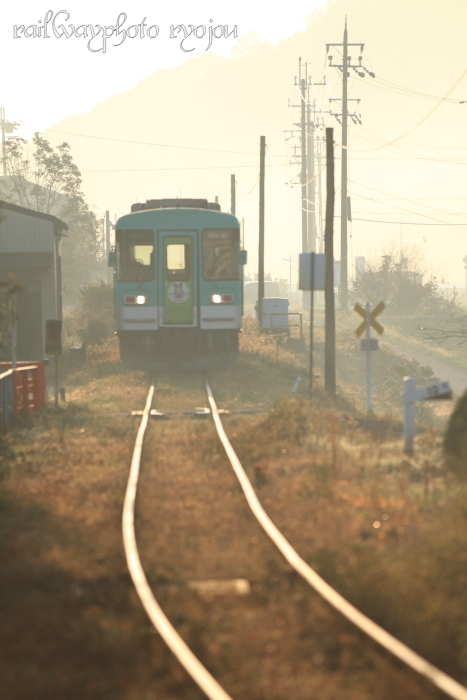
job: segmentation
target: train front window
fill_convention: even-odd
[[[205,229],[202,234],[203,246],[203,278],[206,280],[240,280],[239,254],[239,229]]]
[[[117,272],[117,281],[124,282],[129,282],[150,281],[154,279],[154,235],[152,231],[144,230],[125,230],[116,232]]]
[[[182,243],[166,243],[166,276],[168,280],[175,281],[181,281],[189,279],[190,275],[190,249],[189,245]]]

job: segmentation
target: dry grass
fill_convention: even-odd
[[[462,681],[467,682],[467,658],[464,651],[467,634],[467,563],[465,526],[467,514],[467,488],[449,480],[443,468],[440,435],[429,430],[419,437],[415,457],[408,459],[401,454],[400,441],[392,434],[391,425],[376,425],[354,414],[293,403],[278,405],[274,413],[257,423],[252,434],[251,425],[235,429],[234,445],[260,489],[261,499],[274,520],[307,561],[311,562],[323,577],[372,618],[433,662]]]
[[[306,377],[306,360],[247,327],[238,364],[225,372],[212,372],[212,387],[222,407],[273,406],[269,414],[225,416],[225,426],[270,515],[298,550],[330,583],[380,623],[461,681],[467,681],[466,560],[465,547],[466,490],[448,479],[443,469],[438,428],[418,432],[415,457],[409,460],[401,455],[401,427],[396,417],[365,417],[351,402],[352,393],[363,392],[358,372],[361,354],[342,339],[341,398],[331,402],[320,389],[320,337],[317,341],[317,389],[313,404],[290,398],[296,376]],[[57,412],[50,408],[1,437],[0,522],[2,621],[0,628],[0,664],[3,696],[11,700],[102,700],[201,700],[202,696],[155,634],[134,594],[123,556],[120,531],[121,509],[136,423],[130,417],[108,415],[142,407],[148,382],[142,373],[126,371],[117,360],[115,342],[90,350],[88,366],[67,376],[68,403]],[[175,627],[237,700],[335,700],[431,700],[442,696],[385,655],[324,604],[290,569],[254,521],[218,443],[210,420],[187,417],[154,422],[150,424],[137,507],[137,536],[151,583]],[[156,407],[189,409],[206,404],[200,376],[159,376]],[[239,578],[250,581],[252,593],[240,598],[229,594],[209,599],[186,587],[190,579]],[[395,356],[380,354],[383,369],[391,367]],[[388,391],[387,405],[397,407]]]

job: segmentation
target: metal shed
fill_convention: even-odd
[[[61,240],[68,230],[67,225],[54,216],[31,210],[0,200],[0,283],[12,282],[19,286],[17,297],[17,360],[40,360],[45,357],[45,320],[62,320]],[[4,359],[10,359],[10,347],[2,347],[0,353]],[[8,287],[3,284],[2,288],[5,296]]]

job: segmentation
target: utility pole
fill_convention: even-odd
[[[319,143],[323,144],[325,137],[319,137],[318,143],[317,154],[318,182],[318,220],[320,236],[320,247],[319,252],[324,254],[324,244],[322,206],[322,195],[321,160],[322,151]]]
[[[348,308],[348,274],[347,231],[347,170],[348,136],[347,132],[348,98],[348,42],[347,21],[346,19],[344,33],[343,68],[342,114],[342,129],[341,184],[341,262],[340,285],[340,302],[341,308],[345,313]]]
[[[352,68],[361,77],[365,77],[365,73],[375,78],[375,74],[367,70],[362,64],[362,56],[360,55],[357,64],[352,64],[352,57],[348,55],[348,48],[354,46],[360,47],[361,54],[364,48],[364,43],[348,43],[347,17],[346,19],[343,39],[343,43],[326,44],[326,53],[331,46],[342,47],[342,64],[332,64],[333,56],[328,56],[330,67],[336,67],[341,71],[343,80],[342,97],[342,113],[333,115],[340,121],[339,116],[342,116],[342,146],[341,169],[341,256],[340,289],[340,306],[345,313],[348,309],[348,258],[347,235],[347,173],[348,139],[347,119],[350,115],[354,123],[361,123],[360,116],[353,113],[349,115],[348,106],[348,85],[349,69]],[[359,103],[360,99],[352,100]],[[338,101],[334,97],[331,101]]]
[[[334,190],[334,151],[333,128],[326,128],[326,214],[325,237],[325,263],[326,267],[325,284],[325,391],[333,397],[336,392],[335,347],[335,315],[334,292],[334,277],[333,270],[334,264],[333,241],[333,224],[335,191]]]
[[[317,127],[316,112],[317,112],[315,104],[311,105],[309,92],[312,78],[307,73],[307,63],[305,63],[305,79],[301,79],[302,69],[301,57],[299,63],[299,75],[298,84],[300,88],[300,105],[288,105],[294,107],[301,107],[301,121],[293,125],[300,128],[300,161],[297,157],[297,146],[294,146],[294,160],[290,161],[290,165],[300,163],[301,167],[300,179],[301,193],[302,225],[302,252],[316,251],[317,229],[315,196],[316,192],[315,171],[315,136],[314,132]],[[327,84],[325,78],[323,82],[313,84],[313,86],[322,86]],[[294,136],[296,130],[285,130],[291,134],[290,139]],[[297,87],[297,77],[294,83]],[[324,113],[319,109],[320,114]]]
[[[106,250],[104,264],[108,266],[106,267],[107,273],[107,282],[112,285],[113,279],[113,268],[111,268],[107,265],[108,261],[109,254],[111,249],[110,240],[110,222],[109,211],[106,211],[105,214],[105,252]]]
[[[258,264],[258,316],[260,328],[262,327],[263,311],[264,285],[264,225],[265,203],[265,151],[266,149],[265,136],[260,136],[260,170],[259,193],[259,241]]]
[[[311,105],[308,100],[307,107],[307,123],[308,127],[307,150],[308,159],[307,160],[307,168],[309,177],[308,181],[307,204],[308,226],[307,224],[308,234],[308,250],[311,252],[316,252],[317,232],[316,226],[315,179],[315,166],[314,162],[315,158],[314,132],[315,126],[311,118]]]
[[[316,111],[313,107],[313,118],[309,95],[311,79],[307,71],[308,63],[304,64],[306,78],[302,78],[302,59],[299,57],[299,76],[295,80],[295,85],[300,87],[300,104],[292,107],[300,107],[301,120],[293,125],[300,128],[300,184],[301,194],[302,252],[316,252],[317,231],[316,224],[316,207],[315,196],[316,192],[315,177],[315,167],[314,160],[315,156],[314,141],[314,135]],[[309,302],[308,291],[303,291],[303,308],[308,308]],[[290,163],[297,163],[296,146],[294,146],[294,160]],[[315,83],[315,85],[326,85],[325,79],[323,83]],[[293,129],[290,138],[295,134]]]
[[[308,252],[307,210],[307,193],[306,188],[307,180],[306,133],[306,80],[301,78],[301,57],[299,60],[299,75],[301,102],[301,171],[300,175],[301,191],[302,223],[302,253]]]
[[[235,215],[236,213],[236,186],[235,175],[231,173],[231,214]]]

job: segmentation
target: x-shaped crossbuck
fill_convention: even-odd
[[[376,317],[382,312],[385,307],[383,300],[369,313],[369,320],[370,326],[374,328],[380,336],[383,334],[384,330],[383,326],[377,321],[376,322]],[[365,330],[367,321],[367,312],[360,304],[356,303],[354,309],[357,313],[363,317],[364,321],[360,324],[356,330],[357,337],[361,336]]]

